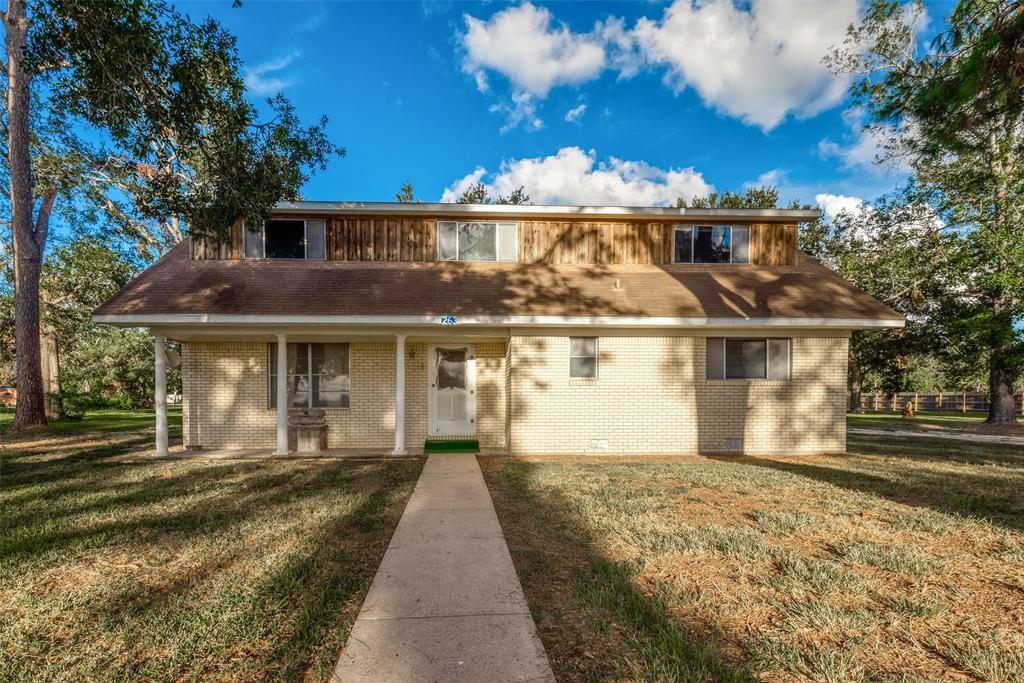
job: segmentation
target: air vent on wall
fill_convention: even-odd
[[[724,442],[724,450],[729,451],[742,451],[742,438],[725,438],[723,444]]]

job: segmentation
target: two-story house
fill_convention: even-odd
[[[280,204],[272,219],[254,231],[237,224],[228,243],[215,245],[186,240],[166,254],[95,312],[95,321],[150,329],[157,340],[157,452],[166,452],[166,415],[160,408],[165,372],[164,338],[180,339],[185,447],[267,449],[288,453],[288,408],[324,408],[328,448],[415,452],[429,439],[476,439],[482,450],[515,454],[839,453],[844,451],[848,339],[852,330],[903,326],[900,316],[798,250],[797,223],[818,217],[816,211],[316,202]]]

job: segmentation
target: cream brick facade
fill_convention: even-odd
[[[599,377],[595,380],[571,380],[568,376],[568,336],[513,336],[505,341],[476,343],[477,389],[477,436],[483,448],[521,454],[563,453],[662,454],[738,452],[727,440],[740,439],[742,452],[750,454],[836,453],[845,451],[847,337],[793,337],[791,348],[791,373],[789,381],[705,381],[705,339],[698,336],[611,336],[599,338]],[[190,342],[182,344],[183,427],[186,446],[210,448],[273,448],[275,444],[275,414],[268,406],[268,344],[257,342]],[[351,408],[328,410],[328,447],[388,449],[393,445],[394,414],[394,343],[353,341],[350,346]],[[407,343],[406,376],[406,442],[412,450],[421,446],[428,434],[427,343]]]
[[[260,342],[187,342],[182,344],[183,431],[185,446],[209,448],[273,448],[276,442],[275,413],[269,406],[268,344]],[[346,409],[327,409],[328,448],[391,448],[394,443],[394,420],[395,344],[380,342],[352,342],[350,346],[350,407]],[[488,449],[507,449],[505,410],[505,342],[476,344],[478,439]],[[423,445],[428,431],[427,391],[427,343],[406,343],[406,442],[412,449]]]

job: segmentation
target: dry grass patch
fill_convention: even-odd
[[[122,680],[327,680],[420,470],[422,461],[157,461],[144,457],[150,434],[131,432],[94,438],[82,434],[72,443],[57,436],[20,441],[3,452],[0,496],[0,680],[41,681]]]
[[[480,459],[541,636],[560,680],[781,681],[1024,681],[1024,556],[1024,449],[907,439],[897,442],[851,441],[852,455],[843,457],[656,460],[559,459],[525,461]]]

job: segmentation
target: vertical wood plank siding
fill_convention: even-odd
[[[679,222],[594,222],[564,221],[519,221],[519,263],[618,264],[672,264],[674,242],[673,229]],[[436,259],[436,219],[401,218],[326,217],[326,252],[328,260],[430,262]],[[750,262],[757,265],[794,265],[797,257],[797,226],[793,224],[750,224]],[[243,257],[242,227],[240,222],[232,227],[230,244],[214,244],[199,240],[193,241],[193,258],[199,260],[238,259]]]

